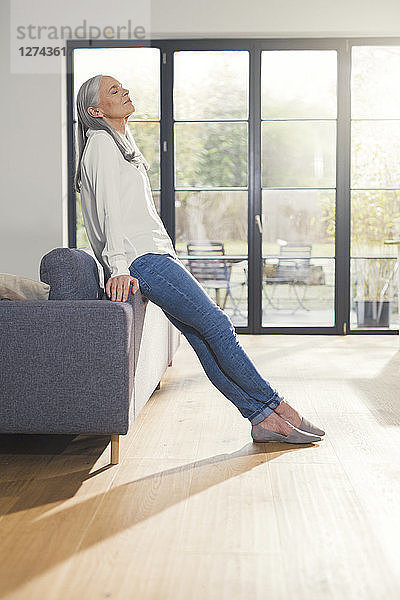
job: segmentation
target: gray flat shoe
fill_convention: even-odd
[[[303,417],[302,416],[302,420],[300,424],[297,428],[297,429],[316,435],[321,436],[325,435],[325,431],[312,424],[312,423]]]
[[[257,443],[274,442],[280,442],[296,444],[306,444],[321,440],[321,437],[304,432],[294,428],[292,432],[288,435],[279,434],[266,429],[257,423],[256,425],[252,425],[251,434],[253,441]]]

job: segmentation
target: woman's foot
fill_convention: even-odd
[[[295,428],[290,424],[283,418],[274,412],[271,414],[258,424],[262,427],[270,431],[284,435],[289,435]]]
[[[284,419],[297,428],[300,426],[302,419],[301,415],[283,399],[280,404],[274,410],[278,415]]]
[[[275,413],[282,418],[301,431],[304,431],[313,435],[321,436],[325,435],[325,431],[318,427],[314,425],[309,421],[303,417],[292,407],[286,401],[282,400],[278,407],[274,409]]]
[[[292,444],[309,444],[316,441],[320,441],[322,437],[315,435],[311,435],[307,432],[298,430],[280,416],[273,412],[260,423],[252,426],[251,431],[251,435],[255,443],[276,442],[282,442]]]

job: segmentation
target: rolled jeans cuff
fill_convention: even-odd
[[[257,413],[248,419],[252,425],[256,425],[262,421],[272,413],[277,406],[281,403],[282,399],[276,392],[270,401],[269,401],[267,406]]]

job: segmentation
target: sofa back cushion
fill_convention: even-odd
[[[103,290],[99,284],[99,274],[96,262],[89,254],[82,249],[60,247],[52,250],[42,257],[40,265],[40,280],[50,285],[49,300],[86,300],[103,299]]]

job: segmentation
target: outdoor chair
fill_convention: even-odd
[[[231,278],[232,264],[229,264],[229,258],[219,260],[216,258],[187,258],[188,262],[189,270],[196,279],[206,290],[209,289],[215,290],[216,304],[224,310],[228,296],[230,297],[233,305],[233,315],[239,313],[242,317],[244,316],[239,308],[239,303],[232,293],[232,288],[245,285],[246,282],[232,282]],[[206,255],[211,257],[218,256],[225,256],[224,242],[212,241],[191,241],[186,244],[188,256],[202,256]],[[222,290],[226,291],[222,304],[220,296]]]
[[[273,277],[268,276],[263,278],[266,299],[269,305],[276,310],[282,309],[276,304],[275,297],[275,292],[278,285],[289,285],[293,289],[297,304],[296,308],[293,312],[301,308],[307,311],[311,310],[304,305],[305,296],[309,282],[310,274],[310,265],[312,246],[311,244],[293,243],[288,243],[281,246],[275,273]],[[268,294],[268,288],[272,287],[271,294]]]

